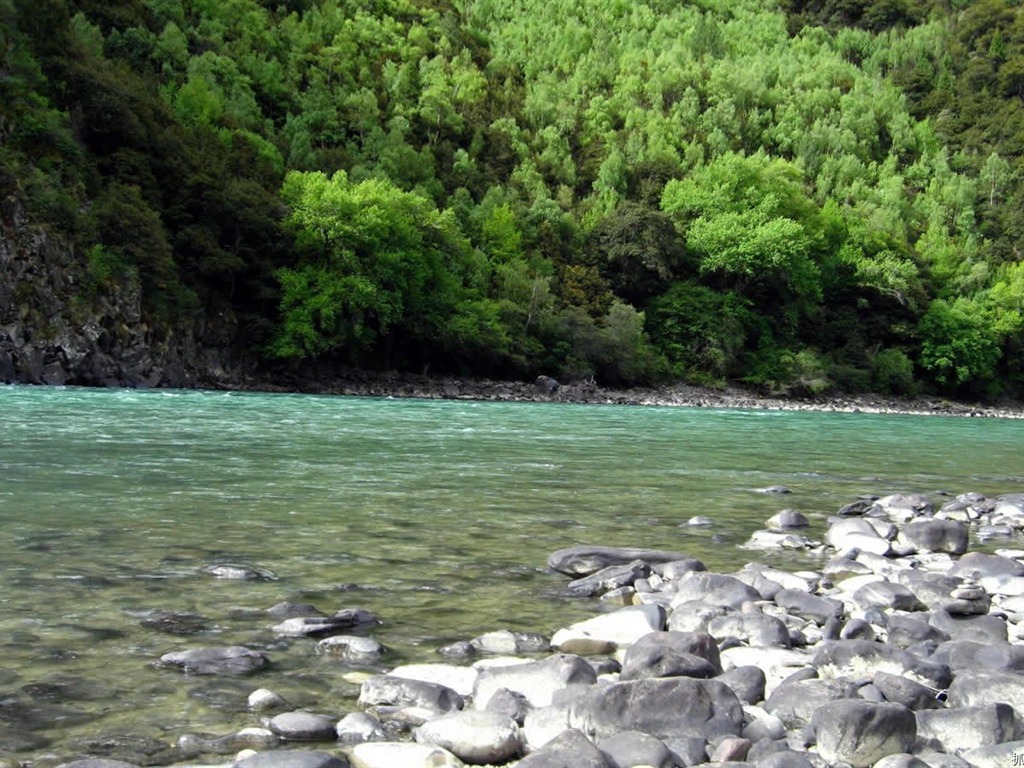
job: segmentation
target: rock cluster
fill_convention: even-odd
[[[1016,764],[1024,755],[1024,550],[967,551],[970,540],[1024,531],[1024,493],[991,498],[968,493],[939,505],[929,496],[897,495],[848,503],[831,518],[822,544],[808,544],[819,568],[793,572],[752,563],[733,573],[711,573],[700,560],[672,551],[580,546],[552,553],[547,564],[568,577],[568,595],[600,598],[601,613],[546,636],[495,631],[443,651],[459,661],[410,665],[364,676],[356,712],[297,712],[268,690],[253,692],[249,707],[264,714],[261,726],[218,737],[183,736],[178,746],[184,755],[234,754],[237,768],[379,768],[480,765],[532,768],[679,768],[707,764],[760,768],[924,768],[984,768]],[[321,638],[310,653],[338,653],[355,665],[362,658],[380,659],[381,645],[351,630],[375,626],[375,617],[352,608],[326,617],[299,606],[274,606],[275,631],[284,636]],[[162,659],[193,674],[253,672],[267,661],[262,655],[235,648],[182,651]],[[805,516],[788,509],[768,521],[768,532],[791,534],[810,525]],[[93,761],[67,764],[76,768],[126,768]]]

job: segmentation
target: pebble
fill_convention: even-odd
[[[439,649],[451,663],[401,665],[386,674],[344,671],[340,678],[360,686],[359,711],[330,715],[290,710],[283,698],[265,688],[252,691],[248,704],[280,739],[332,742],[331,752],[275,750],[237,759],[244,768],[338,768],[347,762],[357,768],[488,765],[528,768],[695,765],[700,763],[761,768],[823,768],[825,764],[865,768],[961,768],[1005,765],[1024,748],[1017,739],[1024,716],[1024,604],[1024,548],[968,553],[966,545],[1000,527],[1012,537],[1024,527],[1024,494],[989,499],[975,492],[951,500],[910,493],[860,499],[835,511],[815,510],[811,517],[790,509],[776,513],[746,544],[768,554],[788,549],[812,552],[806,571],[749,564],[732,573],[710,573],[702,562],[680,551],[579,545],[550,554],[548,567],[565,575],[566,595],[591,602],[597,615],[545,635],[500,629]],[[279,639],[328,635],[309,652],[338,657],[352,664],[379,664],[385,649],[373,638],[348,633],[380,622],[361,608],[325,615],[310,604],[282,603],[269,610]],[[179,651],[160,660],[192,674],[249,674],[268,661],[261,652],[237,646]],[[211,747],[264,746],[258,738],[248,742],[239,733],[210,740]],[[822,544],[810,537],[811,521],[828,521]],[[126,768],[96,764],[80,768]]]

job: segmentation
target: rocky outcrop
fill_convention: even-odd
[[[141,283],[133,273],[100,281],[89,271],[88,260],[61,237],[31,223],[18,201],[0,201],[0,382],[64,385],[151,387],[218,387],[243,378],[243,367],[230,351],[237,329],[234,319],[226,314],[214,319],[196,313],[176,327],[154,323],[143,314]]]

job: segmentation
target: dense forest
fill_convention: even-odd
[[[23,205],[32,223],[67,241],[82,271],[75,299],[84,317],[94,298],[137,289],[145,321],[157,336],[230,316],[233,344],[266,370],[308,364],[520,378],[539,374],[618,385],[678,380],[711,385],[737,381],[771,393],[814,395],[834,391],[990,397],[1024,392],[1024,10],[1011,0],[0,0],[0,198]]]

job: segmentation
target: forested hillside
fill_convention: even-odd
[[[735,380],[774,393],[817,394],[833,390],[985,396],[1024,393],[1024,10],[1010,0],[696,0],[11,0],[0,0],[0,194],[7,211],[24,208],[28,223],[66,242],[79,276],[68,311],[82,323],[102,301],[135,290],[148,336],[159,341],[221,324],[231,347],[268,371],[307,363],[522,378],[540,373],[620,385],[683,379],[709,385]],[[44,336],[49,319],[18,310]]]

